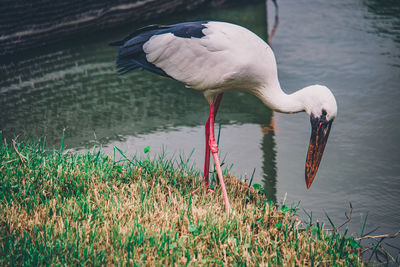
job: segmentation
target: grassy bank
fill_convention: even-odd
[[[191,192],[199,186],[199,173],[188,167],[185,161],[162,158],[132,159],[117,163],[100,152],[89,152],[83,155],[70,154],[59,151],[47,151],[40,142],[26,144],[9,142],[0,144],[0,265],[77,264],[154,265],[169,264],[190,265],[215,264],[254,265],[258,264],[283,265],[363,265],[357,252],[358,244],[350,237],[343,237],[335,231],[327,235],[322,225],[299,224],[294,209],[284,205],[278,206],[267,201],[262,193],[250,190],[246,184],[228,175],[226,179],[228,192],[234,212],[230,215],[225,212],[219,189],[213,194],[200,193],[192,196]]]

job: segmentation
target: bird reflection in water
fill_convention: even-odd
[[[276,187],[277,181],[277,174],[276,151],[275,149],[276,145],[275,141],[274,136],[279,134],[279,130],[277,126],[277,122],[280,117],[278,113],[273,112],[269,122],[261,125],[261,130],[263,134],[261,145],[263,153],[263,161],[262,166],[263,172],[263,176],[262,180],[264,189],[266,193],[266,196],[269,201],[276,202],[277,198],[277,191]],[[269,45],[272,46],[272,39],[276,32],[279,24],[279,10],[277,0],[272,0],[274,7],[275,12],[274,21],[271,32],[268,32],[268,0],[266,0],[266,23],[267,21],[266,30],[267,39]]]

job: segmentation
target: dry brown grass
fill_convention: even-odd
[[[363,265],[354,245],[354,239],[341,236],[337,233],[327,234],[322,227],[300,227],[294,210],[285,206],[279,207],[266,201],[265,197],[235,178],[228,175],[226,181],[233,212],[229,214],[225,211],[219,188],[212,194],[206,194],[204,190],[193,196],[190,192],[198,186],[198,173],[181,166],[174,166],[164,159],[136,161],[132,164],[118,165],[109,158],[89,153],[83,156],[46,154],[36,150],[25,163],[18,159],[6,165],[4,163],[21,156],[9,149],[3,156],[3,166],[1,170],[3,185],[0,206],[0,265],[75,264],[91,265],[98,264],[125,265],[216,265],[318,265],[322,266],[341,265]],[[30,151],[20,151],[20,155],[27,155]]]

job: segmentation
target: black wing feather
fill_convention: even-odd
[[[150,71],[159,75],[172,78],[162,69],[147,61],[145,52],[143,50],[143,46],[152,36],[167,33],[171,33],[178,37],[185,38],[202,38],[204,35],[202,31],[205,27],[206,21],[199,21],[197,22],[189,22],[170,25],[151,25],[144,27],[138,29],[122,40],[110,43],[111,46],[120,46],[118,53],[116,65],[117,65],[118,73],[122,75],[134,69],[141,68]]]

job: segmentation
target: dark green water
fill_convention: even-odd
[[[376,233],[392,233],[400,228],[400,158],[398,138],[400,134],[399,118],[400,112],[400,5],[398,1],[349,0],[340,2],[317,0],[289,0],[279,2],[279,26],[271,41],[277,60],[281,84],[289,93],[311,84],[320,83],[329,86],[336,96],[339,109],[319,172],[310,190],[306,190],[304,180],[304,162],[310,131],[309,120],[305,114],[288,115],[274,114],[255,97],[242,93],[226,93],[217,120],[222,124],[220,148],[227,166],[233,165],[231,172],[237,176],[249,176],[255,167],[255,182],[264,184],[271,199],[281,201],[287,191],[288,203],[301,201],[301,207],[313,213],[315,217],[325,220],[324,209],[338,225],[345,220],[344,214],[350,200],[354,208],[350,231],[358,233],[360,216],[369,213],[368,228],[381,227]],[[107,46],[108,42],[119,39],[141,25],[129,25],[109,32],[87,36],[44,51],[38,51],[7,63],[0,63],[0,128],[7,140],[19,134],[29,137],[45,137],[50,146],[59,146],[64,127],[66,131],[65,145],[70,149],[79,150],[92,146],[95,138],[110,155],[115,145],[130,155],[142,152],[144,147],[150,145],[152,156],[165,149],[170,154],[189,154],[194,148],[193,159],[195,165],[202,169],[204,138],[203,126],[208,114],[208,106],[201,93],[186,88],[178,82],[138,70],[122,77],[116,75],[114,67],[116,48]],[[168,24],[183,21],[205,19],[222,20],[241,24],[265,38],[267,34],[264,5],[256,4],[192,13],[150,22]],[[264,125],[270,125],[272,115],[276,124],[275,132],[265,130]],[[273,6],[269,5],[269,27],[275,19]],[[400,245],[399,238],[391,243]]]

